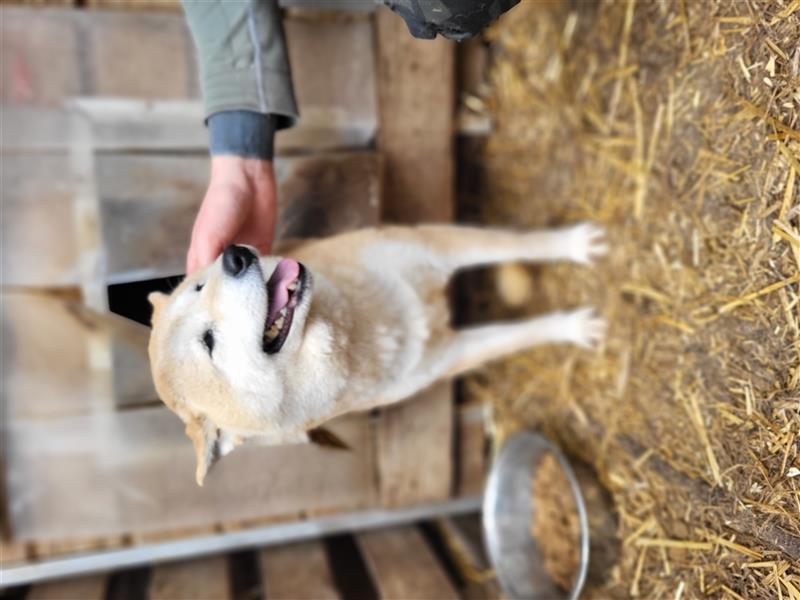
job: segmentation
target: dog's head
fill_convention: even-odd
[[[197,457],[197,480],[200,485],[211,465],[247,437],[271,435],[280,443],[280,430],[276,421],[287,393],[287,376],[302,347],[304,327],[312,297],[312,277],[303,265],[291,259],[272,257],[259,258],[250,247],[233,245],[228,247],[214,263],[186,278],[169,296],[156,291],[148,297],[153,307],[152,330],[149,346],[150,363],[156,388],[161,398],[185,423],[187,435],[192,439]]]

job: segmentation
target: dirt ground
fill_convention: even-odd
[[[463,213],[485,223],[535,228],[589,219],[605,225],[612,248],[609,256],[590,269],[566,264],[503,268],[489,274],[470,292],[470,312],[485,318],[512,318],[562,307],[595,304],[611,323],[607,341],[593,353],[559,346],[537,349],[485,369],[465,382],[466,395],[493,404],[495,442],[520,426],[543,430],[572,454],[591,464],[612,496],[618,515],[622,557],[604,581],[593,581],[589,597],[661,597],[800,598],[800,324],[800,231],[797,173],[800,168],[800,1],[760,0],[664,2],[523,2],[488,32],[491,54],[489,86],[466,103],[491,117],[494,128],[478,159],[483,197],[462,207]]]

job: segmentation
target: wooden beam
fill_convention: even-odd
[[[0,228],[3,245],[2,263],[3,285],[62,287],[78,285],[77,255],[78,249],[73,223],[73,202],[74,188],[68,157],[62,154],[39,156],[15,155],[0,155],[3,165],[3,217]],[[4,114],[3,127],[7,123]]]
[[[411,527],[396,528],[372,531],[358,535],[358,542],[375,584],[384,600],[396,599],[423,598],[442,600],[456,599],[460,597],[433,553],[426,543],[418,529]]]
[[[452,221],[454,211],[453,125],[455,100],[455,43],[440,37],[433,40],[418,40],[410,35],[403,20],[384,6],[376,10],[378,62],[378,103],[379,129],[378,144],[387,161],[384,219],[391,222]]]
[[[451,382],[441,382],[405,401],[384,411],[377,423],[377,439],[378,463],[381,501],[386,506],[394,507],[449,498],[452,492],[453,462],[451,442],[453,435]]]
[[[5,565],[13,565],[16,563],[24,562],[29,556],[28,548],[27,544],[21,543],[12,543],[4,540],[0,542],[0,564]],[[1,498],[4,505],[5,503],[5,498]]]
[[[0,141],[0,151],[5,155],[17,153],[65,153],[76,141],[64,132],[69,132],[69,115],[72,110],[84,110],[91,107],[95,127],[93,143],[95,150],[105,152],[123,152],[167,150],[203,153],[207,150],[208,134],[203,122],[204,115],[201,103],[197,101],[145,101],[139,100],[82,98],[69,104],[67,109],[11,105],[0,105],[4,113],[3,125],[6,129]],[[377,124],[374,115],[369,117],[346,113],[336,108],[320,107],[302,108],[302,120],[294,127],[277,132],[275,139],[275,152],[277,156],[323,151],[364,149],[374,142]],[[117,122],[110,120],[118,112]]]
[[[86,62],[82,66],[86,73],[89,94],[100,96],[171,99],[199,97],[199,88],[196,75],[197,64],[191,52],[192,46],[189,31],[182,14],[175,15],[140,11],[125,13],[106,11],[81,11],[80,16],[85,54],[81,58]]]
[[[485,443],[487,438],[484,426],[484,406],[479,404],[457,406],[457,472],[455,477],[458,495],[469,495],[481,493],[484,486],[487,468]]]
[[[72,295],[52,292],[2,292],[2,329],[4,348],[4,358],[2,366],[3,392],[6,414],[9,419],[55,419],[83,415],[96,410],[106,411],[118,406],[156,401],[146,360],[146,346],[149,334],[146,328],[116,315],[96,313],[86,308],[72,290]],[[107,339],[126,357],[139,357],[140,372],[125,373],[127,395],[116,398],[111,396],[107,384],[110,365],[98,369],[92,363],[93,341],[98,335]]]
[[[317,514],[361,509],[377,503],[372,425],[369,415],[350,416],[330,422],[330,429],[350,446],[352,451],[335,451],[308,444],[266,447],[249,444],[236,449],[214,468],[201,489],[194,482],[195,456],[180,420],[163,406],[50,420],[9,420],[5,434],[7,455],[5,472],[11,533],[15,542],[112,536],[125,533],[142,534],[207,525],[227,521],[267,518],[293,520],[302,513]]]
[[[265,600],[337,600],[341,597],[335,586],[323,543],[317,540],[288,545],[271,547],[260,551],[259,556]]]
[[[180,12],[182,10],[180,0],[86,0],[86,6],[97,9],[109,9],[131,11],[129,12],[138,11],[139,12],[152,10]]]
[[[373,141],[377,125],[377,112],[374,47],[374,32],[370,18],[354,19],[350,18],[340,19],[330,18],[322,20],[301,18],[303,11],[299,10],[292,13],[295,17],[284,18],[284,25],[296,97],[301,116],[297,127],[282,131],[276,137],[279,151],[317,147],[319,143],[310,146],[313,139],[307,139],[302,129],[320,131],[320,141],[328,136],[321,135],[326,129],[342,131],[341,143],[347,143],[344,133],[351,138],[350,144],[356,143],[363,146]]]
[[[26,600],[104,600],[107,582],[106,575],[91,575],[82,577],[50,581],[34,585],[27,594]]]
[[[154,567],[150,580],[148,594],[148,600],[232,600],[227,567],[227,559],[223,556],[217,556],[197,560],[164,564]]]
[[[442,38],[434,40],[417,40],[410,35],[403,20],[384,6],[376,9],[377,75],[379,129],[378,146],[385,160],[383,219],[390,222],[413,223],[452,220],[454,211],[453,115],[454,111],[455,44]],[[379,471],[382,501],[388,505],[395,506],[449,497],[452,490],[452,386],[445,384],[435,387],[400,405],[383,410],[378,427]]]
[[[26,104],[56,108],[64,98],[85,93],[82,85],[80,55],[80,35],[75,23],[79,19],[77,11],[54,8],[50,9],[41,9],[7,6],[4,2],[0,22],[0,60],[2,64],[2,84],[0,88],[0,101],[3,105],[3,138],[8,134],[6,127],[13,124],[12,120],[7,118],[6,107],[11,104]]]

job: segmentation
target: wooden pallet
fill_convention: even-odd
[[[326,453],[310,447],[236,450],[201,490],[194,485],[191,450],[178,420],[156,401],[145,357],[146,330],[107,312],[107,286],[181,272],[190,227],[207,179],[206,141],[191,48],[181,16],[2,7],[3,75],[24,73],[25,77],[3,81],[4,132],[0,154],[4,164],[3,281],[4,389],[8,444],[5,459],[7,541],[1,550],[6,558],[26,560],[263,523],[376,506],[406,506],[479,491],[484,473],[483,430],[479,407],[454,408],[450,384],[437,385],[409,402],[369,415],[352,415],[332,425],[354,450],[348,453]],[[285,23],[301,113],[302,125],[278,135],[276,168],[281,194],[279,236],[324,235],[388,220],[413,222],[453,218],[453,44],[412,41],[400,19],[384,10],[333,21],[295,10]],[[142,66],[174,54],[169,84],[156,102],[151,98],[167,75]],[[55,45],[60,74],[53,79],[50,39]],[[408,97],[403,90],[425,86],[429,91],[420,98]],[[115,70],[120,56],[144,52]]]
[[[410,598],[463,599],[472,600],[500,598],[500,591],[489,570],[480,535],[480,523],[476,515],[348,535],[343,535],[192,560],[41,583],[15,591],[17,600],[159,600],[223,600],[254,599],[333,600],[342,598],[378,598],[404,600]]]

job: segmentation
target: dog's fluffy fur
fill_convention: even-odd
[[[184,421],[197,453],[197,480],[200,485],[212,463],[247,438],[259,437],[273,444],[308,440],[307,433],[333,417],[400,401],[442,378],[454,376],[506,354],[545,342],[569,342],[588,347],[602,339],[606,324],[588,308],[550,314],[515,323],[498,323],[458,330],[451,329],[445,290],[449,277],[458,269],[509,261],[569,260],[586,264],[605,251],[602,230],[590,223],[561,229],[522,233],[460,226],[387,227],[361,230],[325,239],[296,243],[289,252],[304,267],[305,283],[279,351],[268,353],[263,338],[274,293],[267,286],[281,259],[273,256],[259,258],[234,277],[224,268],[222,257],[210,266],[187,277],[171,295],[152,293],[153,327],[149,349],[153,376],[159,396]]]

